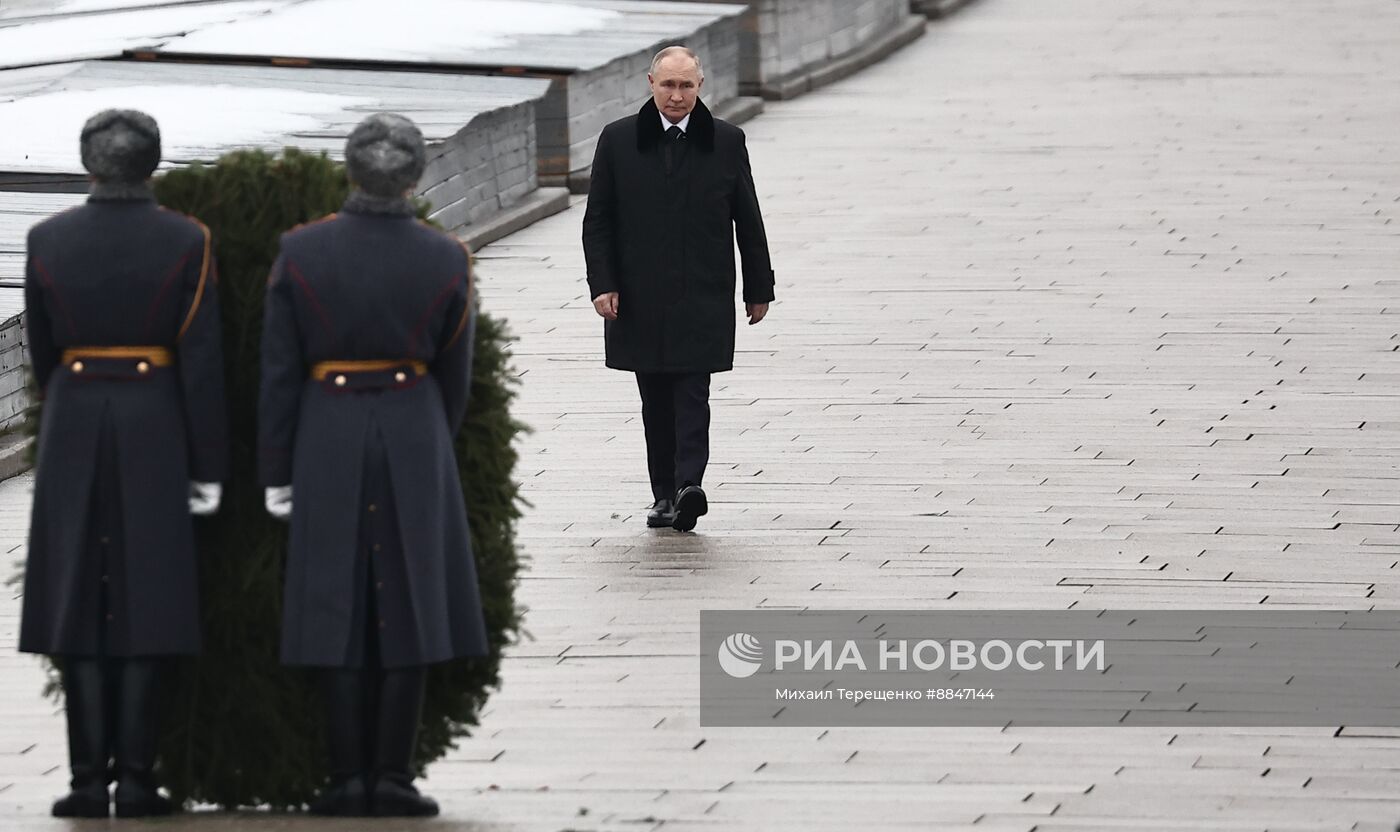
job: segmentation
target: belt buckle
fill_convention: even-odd
[[[327,373],[321,384],[335,392],[356,392],[392,389],[403,389],[413,386],[419,378],[418,372],[410,360],[380,369],[342,369]]]
[[[66,363],[67,368],[73,377],[83,379],[110,379],[137,380],[149,378],[157,366],[149,360],[136,357],[120,357],[89,355],[78,355]]]

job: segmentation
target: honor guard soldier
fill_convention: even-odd
[[[174,806],[158,792],[153,773],[159,729],[161,673],[171,656],[196,654],[200,649],[197,568],[191,515],[216,512],[227,471],[227,436],[219,306],[209,230],[191,218],[159,208],[147,183],[160,158],[160,134],[156,122],[140,111],[107,110],[88,120],[81,133],[81,158],[94,183],[87,203],[37,225],[29,234],[26,267],[26,325],[33,370],[43,402],[19,650],[50,655],[61,671],[66,700],[72,793],[54,803],[53,814],[62,817],[108,817],[109,783],[115,776],[118,817],[169,814]]]
[[[418,220],[410,196],[425,167],[425,143],[416,125],[401,116],[377,113],[361,122],[349,135],[345,156],[353,191],[339,213],[286,233],[268,283],[263,337],[260,409],[260,469],[269,512],[292,523],[285,588],[282,658],[284,664],[320,668],[326,697],[331,781],[309,810],[325,815],[432,816],[438,805],[415,790],[412,764],[428,666],[459,657],[487,655],[487,641],[461,486],[453,446],[467,404],[475,314],[469,254],[460,242]]]

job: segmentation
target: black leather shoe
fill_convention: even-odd
[[[412,783],[412,776],[396,773],[381,773],[375,783],[371,802],[373,815],[380,817],[433,817],[439,815],[439,807],[435,800],[420,793]]]
[[[332,783],[324,789],[316,799],[309,803],[308,812],[314,815],[336,817],[363,817],[369,815],[369,792],[364,775],[355,775],[348,778]]]
[[[704,515],[708,512],[708,505],[706,495],[701,487],[694,485],[689,485],[682,488],[678,493],[675,506],[675,514],[672,525],[675,530],[685,532],[691,531],[696,525],[697,518]]]
[[[675,513],[673,502],[667,498],[655,502],[649,510],[647,516],[647,527],[652,528],[668,528],[672,526]]]

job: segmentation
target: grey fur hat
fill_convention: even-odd
[[[155,120],[145,113],[134,110],[109,109],[97,113],[86,122],[81,132],[80,146],[81,158],[84,168],[100,182],[127,184],[142,183],[152,175],[161,158],[161,140],[159,128]]]
[[[345,155],[349,177],[354,184],[372,196],[385,197],[396,197],[417,184],[426,167],[426,147],[421,131],[412,121],[400,115],[388,113],[378,113],[365,118],[352,131],[347,140]]]

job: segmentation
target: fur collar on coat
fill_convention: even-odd
[[[706,152],[712,152],[715,147],[715,119],[702,100],[697,99],[696,104],[691,113],[687,131],[687,140],[695,142],[694,146]],[[658,144],[664,135],[661,122],[661,115],[653,100],[649,98],[638,113],[637,122],[637,149],[644,152]]]

